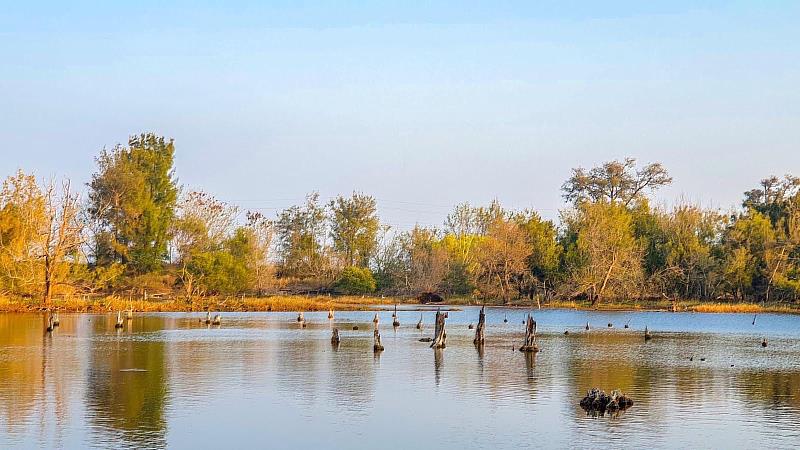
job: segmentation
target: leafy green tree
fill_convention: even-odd
[[[563,184],[562,189],[566,200],[577,203],[584,201],[618,203],[629,206],[636,200],[643,198],[646,192],[655,190],[671,183],[672,179],[665,168],[659,163],[652,163],[640,169],[636,169],[636,160],[631,157],[621,161],[614,160],[589,170],[581,168],[573,169],[573,175]]]
[[[326,217],[324,209],[319,204],[319,197],[316,192],[307,197],[306,204],[302,206],[293,206],[280,213],[275,224],[275,229],[280,265],[281,275],[304,278],[324,275],[328,268],[328,261],[325,253]]]
[[[567,228],[562,241],[565,248],[565,264],[567,272],[567,287],[571,289],[570,295],[586,294],[593,304],[605,297],[628,297],[641,286],[642,270],[640,247],[633,233],[633,222],[631,212],[621,204],[600,201],[596,203],[583,202],[574,210],[562,215]]]
[[[364,268],[353,266],[348,266],[340,273],[334,285],[334,289],[337,293],[351,295],[360,295],[374,292],[376,288],[376,282],[371,272],[368,268]]]
[[[562,250],[557,240],[557,230],[552,221],[543,220],[539,214],[534,211],[524,211],[515,215],[514,219],[518,224],[523,233],[531,251],[527,259],[527,273],[521,280],[524,290],[531,295],[539,291],[546,293],[550,292],[554,287],[558,272],[560,259]]]
[[[89,184],[89,212],[95,223],[95,264],[106,266],[118,262],[126,265],[131,273],[138,274],[159,270],[168,255],[167,250],[178,191],[177,182],[173,173],[174,146],[172,141],[151,133],[130,137],[127,147],[118,145],[109,151],[104,149],[96,161],[98,167]]]
[[[377,246],[377,235],[379,228],[379,220],[377,214],[377,206],[374,198],[367,195],[354,193],[348,198],[340,196],[330,202],[329,207],[331,212],[330,223],[330,235],[333,241],[334,249],[341,254],[346,264],[350,266],[366,267]]]

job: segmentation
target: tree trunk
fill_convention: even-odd
[[[446,348],[446,342],[445,319],[448,314],[437,311],[436,315],[435,328],[434,340],[430,347],[433,348]]]
[[[384,347],[382,346],[380,334],[378,329],[376,328],[374,331],[374,342],[373,349],[374,353],[378,353],[384,351]]]
[[[474,343],[476,345],[483,345],[485,341],[484,335],[485,323],[485,306],[481,308],[479,315],[479,319],[475,334]]]
[[[519,350],[522,352],[538,352],[539,349],[536,343],[536,323],[532,316],[528,314],[526,325],[526,330],[525,341],[523,345]]]

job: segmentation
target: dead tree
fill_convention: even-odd
[[[333,345],[337,345],[341,342],[340,341],[339,333],[337,328],[333,328],[332,332],[331,343]]]
[[[474,343],[476,345],[483,345],[485,341],[484,335],[485,321],[485,306],[481,308],[479,315],[479,319],[477,327],[475,334]]]
[[[530,314],[528,314],[526,328],[525,343],[518,349],[522,352],[530,353],[531,352],[538,352],[539,349],[536,343],[536,329],[537,327],[536,322]]]
[[[376,328],[374,331],[374,342],[373,349],[374,353],[378,353],[384,351],[384,348],[381,342],[380,331]]]
[[[434,338],[432,343],[430,347],[440,349],[446,347],[446,341],[445,320],[447,317],[447,313],[442,313],[438,310],[436,314],[435,325],[435,329]]]

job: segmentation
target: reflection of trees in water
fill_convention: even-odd
[[[326,392],[337,407],[342,407],[352,411],[363,411],[365,405],[372,402],[374,398],[375,382],[375,374],[378,369],[380,354],[373,353],[371,332],[369,337],[344,336],[336,351],[328,344],[319,356],[325,360],[324,373],[318,375],[327,379]]]
[[[166,448],[166,427],[165,410],[167,395],[167,375],[165,355],[166,345],[163,341],[127,341],[123,331],[118,339],[111,337],[107,340],[99,339],[92,345],[89,357],[86,400],[90,420],[103,430],[94,439],[107,443],[122,440],[135,447]],[[162,318],[149,317],[145,320],[140,319],[139,330],[159,329],[163,327]],[[113,329],[113,320],[106,317],[105,326],[99,324],[99,329]],[[136,371],[123,371],[123,369],[139,369]]]
[[[800,372],[748,371],[740,374],[737,384],[746,399],[768,408],[779,406],[790,406],[800,413]]]
[[[48,344],[48,337],[43,334],[44,323],[40,317],[31,315],[15,315],[1,314],[0,319],[0,346],[4,357],[0,358],[0,378],[5,386],[13,386],[13,389],[0,389],[0,422],[8,425],[11,430],[23,423],[33,414],[37,401],[43,393],[45,382],[45,348]]]
[[[69,395],[77,390],[71,385],[75,373],[79,372],[80,366],[69,348],[64,349],[64,342],[57,339],[59,334],[72,334],[75,330],[75,321],[66,321],[50,335],[44,332],[47,322],[47,314],[1,314],[0,320],[0,380],[6,388],[0,389],[0,422],[8,426],[4,432],[13,433],[32,433],[23,427],[27,424],[35,424],[38,432],[37,438],[42,446],[49,440],[59,442],[69,417]],[[51,428],[47,425],[54,422],[56,426]],[[52,430],[53,436],[48,435]]]

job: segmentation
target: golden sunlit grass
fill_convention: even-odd
[[[138,312],[174,312],[207,311],[292,311],[363,310],[378,305],[391,305],[397,303],[417,303],[413,299],[393,297],[357,296],[323,296],[280,295],[265,297],[212,297],[196,298],[191,301],[181,298],[162,300],[130,300],[124,297],[114,296],[84,298],[79,296],[53,298],[52,308],[63,311],[76,312],[111,312],[132,309]],[[750,303],[704,303],[689,301],[679,301],[676,306],[678,311],[689,311],[707,313],[755,313],[770,312],[799,313],[800,309],[792,305],[780,304],[765,305]],[[604,310],[608,311],[671,310],[673,304],[664,301],[628,303],[602,302],[595,305],[585,302],[570,300],[552,300],[540,306],[547,309]],[[21,312],[38,311],[44,309],[40,299],[0,296],[0,312]],[[485,301],[471,298],[449,298],[445,303],[452,306],[473,305],[482,305]],[[536,302],[516,300],[505,306],[537,308]],[[504,306],[502,300],[491,300],[484,303],[491,306]]]
[[[751,303],[712,303],[710,304],[701,304],[691,307],[691,310],[696,312],[711,313],[757,313],[762,312],[766,309],[760,305]]]
[[[139,312],[169,312],[214,310],[215,311],[326,311],[330,309],[339,310],[355,310],[364,309],[374,305],[400,303],[401,299],[352,296],[331,297],[325,296],[275,296],[255,298],[249,297],[212,297],[196,298],[191,301],[186,299],[152,300],[136,300],[115,296],[97,298],[68,297],[53,299],[52,308],[63,311],[78,312],[108,312],[132,309]],[[11,312],[40,311],[43,307],[39,300],[0,298],[0,311]]]

